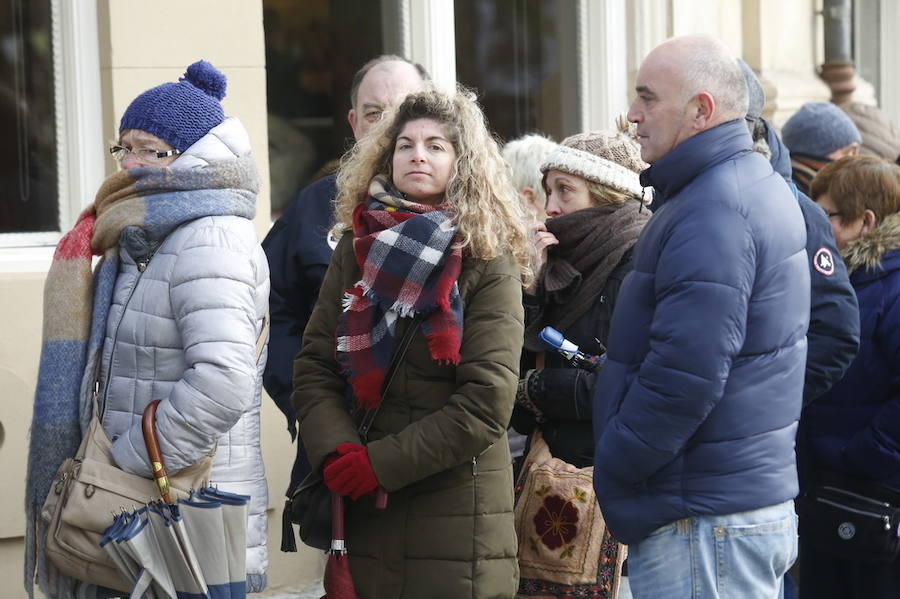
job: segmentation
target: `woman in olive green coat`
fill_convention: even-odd
[[[295,363],[293,399],[300,423],[300,432],[313,468],[321,469],[327,486],[347,498],[347,545],[352,575],[360,597],[513,598],[518,582],[510,458],[505,433],[513,405],[523,333],[521,279],[530,275],[520,208],[506,169],[472,94],[463,90],[451,95],[432,90],[411,95],[369,133],[345,159],[338,178],[337,222],[354,224],[342,233],[305,334],[303,348]],[[357,430],[364,413],[378,410],[365,440]],[[389,495],[387,509],[375,510],[373,495],[380,485]],[[395,351],[401,355],[393,378],[386,374]]]

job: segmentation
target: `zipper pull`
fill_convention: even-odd
[[[884,530],[886,531],[890,531],[891,526],[890,525],[890,518],[888,515],[884,515],[883,514],[882,519],[884,523]]]
[[[137,267],[139,271],[141,273],[145,271],[148,265],[148,261],[142,261],[137,263]]]
[[[477,476],[477,459],[476,457],[472,457],[472,474],[473,476]]]

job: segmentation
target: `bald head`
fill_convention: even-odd
[[[670,39],[651,51],[641,65],[636,82],[637,95],[629,111],[629,120],[638,124],[638,133],[644,161],[653,163],[688,138],[725,122],[745,117],[747,110],[747,88],[739,65],[727,46],[719,40],[707,36],[693,35]]]
[[[683,99],[687,102],[701,93],[708,93],[714,98],[720,118],[715,120],[719,123],[745,117],[747,113],[748,97],[746,85],[739,64],[727,45],[715,38],[703,35],[690,35],[670,39],[655,48],[644,61],[659,60],[667,63],[673,74],[680,82]]]
[[[420,66],[397,57],[389,56],[376,59],[367,64],[357,73],[351,93],[351,109],[348,114],[348,120],[353,131],[355,139],[359,139],[368,132],[369,127],[380,119],[384,111],[390,106],[401,102],[408,94],[421,91],[428,73]]]

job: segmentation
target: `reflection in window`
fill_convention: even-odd
[[[369,59],[382,53],[382,3],[351,0],[263,0],[267,80],[269,151],[271,182],[271,202],[273,217],[281,213],[301,188],[336,166],[335,162],[353,141],[352,133],[346,119],[350,106],[350,88],[354,72]]]
[[[53,231],[59,230],[56,133],[50,0],[13,0],[0,3],[0,129],[3,133],[0,143],[0,233],[15,233]]]
[[[492,130],[504,140],[509,140],[531,132],[541,132],[558,140],[577,131],[575,73],[577,68],[574,51],[574,3],[563,0],[455,0],[455,16],[457,80],[477,89]],[[572,26],[572,35],[563,35]]]

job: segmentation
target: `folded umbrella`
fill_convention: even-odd
[[[324,586],[326,593],[321,599],[358,599],[350,571],[345,539],[344,513],[345,503],[344,497],[336,493],[332,493],[331,497],[332,509],[332,539],[326,566],[324,578]],[[387,494],[381,486],[377,488],[375,498],[375,508],[384,509],[387,504]]]
[[[249,496],[230,493],[207,487],[191,493],[190,499],[180,499],[173,504],[165,467],[155,432],[155,413],[157,402],[151,402],[144,414],[143,431],[154,475],[163,501],[157,501],[131,513],[120,513],[104,534],[101,544],[119,568],[133,583],[131,598],[160,599],[244,599],[246,594],[245,544]]]
[[[331,548],[329,549],[324,578],[324,586],[326,593],[322,599],[358,599],[350,572],[345,542],[344,519],[344,497],[336,493],[332,493],[331,499],[332,507],[332,537]]]

